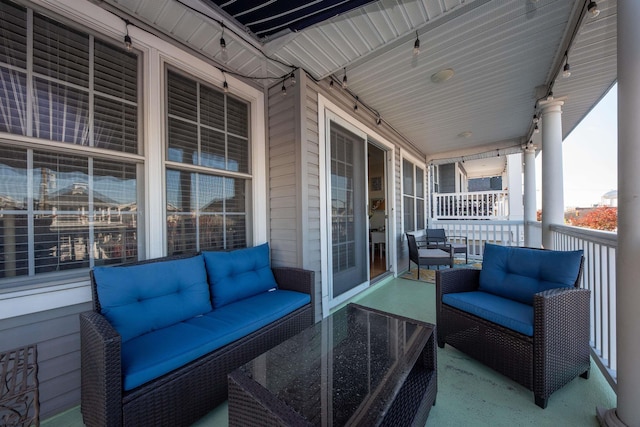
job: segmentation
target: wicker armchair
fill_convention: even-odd
[[[588,379],[590,370],[590,291],[579,287],[582,271],[582,259],[574,287],[550,289],[533,295],[533,337],[523,334],[442,302],[443,295],[479,291],[479,286],[481,271],[474,269],[456,269],[436,271],[436,323],[438,328],[437,341],[441,349],[447,343],[510,378],[534,392],[535,403],[542,408],[546,407],[550,395],[579,375]]]
[[[449,236],[457,241],[461,241],[464,243],[451,242],[447,236],[444,229],[425,229],[426,242],[427,248],[433,247],[437,247],[440,245],[445,244],[450,245],[455,256],[456,253],[463,253],[465,256],[465,263],[468,263],[468,246],[467,237],[463,236]]]
[[[409,272],[411,269],[411,261],[416,264],[418,269],[417,274],[417,278],[420,279],[420,266],[427,266],[427,268],[432,265],[449,265],[452,269],[453,265],[453,251],[450,245],[444,243],[428,248],[422,248],[418,247],[415,236],[410,233],[406,233],[409,252]]]

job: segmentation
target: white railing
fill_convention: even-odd
[[[431,220],[429,228],[442,228],[446,230],[446,234],[449,239],[455,242],[463,242],[463,239],[456,239],[456,236],[462,236],[467,238],[468,254],[469,258],[482,258],[483,254],[484,244],[486,242],[507,246],[524,246],[524,221],[496,220],[472,220],[468,221],[460,220]]]
[[[585,261],[581,287],[591,290],[591,343],[594,359],[612,387],[615,389],[617,365],[616,342],[616,267],[617,233],[589,229],[577,227],[556,225],[551,227],[555,249],[566,250],[583,249]]]
[[[499,191],[488,191],[456,193],[433,193],[432,197],[433,209],[433,217],[436,219],[483,219],[506,220],[509,214],[508,191],[503,190]]]
[[[614,390],[616,386],[616,261],[617,237],[616,233],[562,225],[554,225],[550,227],[553,234],[554,247],[559,250],[583,250],[585,261],[581,287],[591,290],[591,344],[593,357],[605,377]],[[526,228],[528,235],[527,245],[533,247],[541,247],[542,231],[540,222],[527,223],[526,226],[523,221],[465,220],[431,220],[428,228],[444,228],[448,237],[461,236],[467,237],[469,257],[479,259],[483,256],[482,250],[485,242],[513,246],[524,246],[524,233]]]

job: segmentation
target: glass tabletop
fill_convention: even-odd
[[[428,341],[433,329],[431,325],[351,304],[262,355],[240,368],[243,373],[314,425],[341,426],[349,423],[371,425],[366,421],[380,419],[387,409]]]

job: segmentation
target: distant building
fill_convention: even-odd
[[[602,206],[617,207],[618,205],[618,195],[617,190],[612,190],[608,192],[601,196],[601,200],[600,205]]]

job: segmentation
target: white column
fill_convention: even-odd
[[[522,193],[523,189],[522,175],[523,169],[523,158],[522,154],[512,154],[507,156],[507,167],[508,199],[509,206],[508,215],[510,220],[523,220],[524,216],[523,197]]]
[[[525,242],[525,246],[530,247],[534,247],[532,228],[529,223],[536,221],[536,183],[535,160],[535,146],[532,144],[526,147],[524,151],[524,201]]]
[[[616,255],[617,329],[617,408],[598,414],[603,426],[640,426],[640,367],[637,362],[640,351],[640,341],[637,330],[640,325],[640,287],[638,283],[637,263],[640,258],[640,229],[637,225],[640,217],[640,149],[640,122],[637,117],[640,106],[640,51],[637,47],[640,43],[640,1],[623,1],[618,3],[617,17],[618,45],[617,50],[618,92],[618,243]]]
[[[564,102],[561,98],[556,100],[543,101],[539,104],[542,110],[542,147],[543,151],[542,164],[542,239],[543,247],[547,249],[554,249],[550,227],[553,224],[560,225],[564,224],[563,170],[561,108]]]

